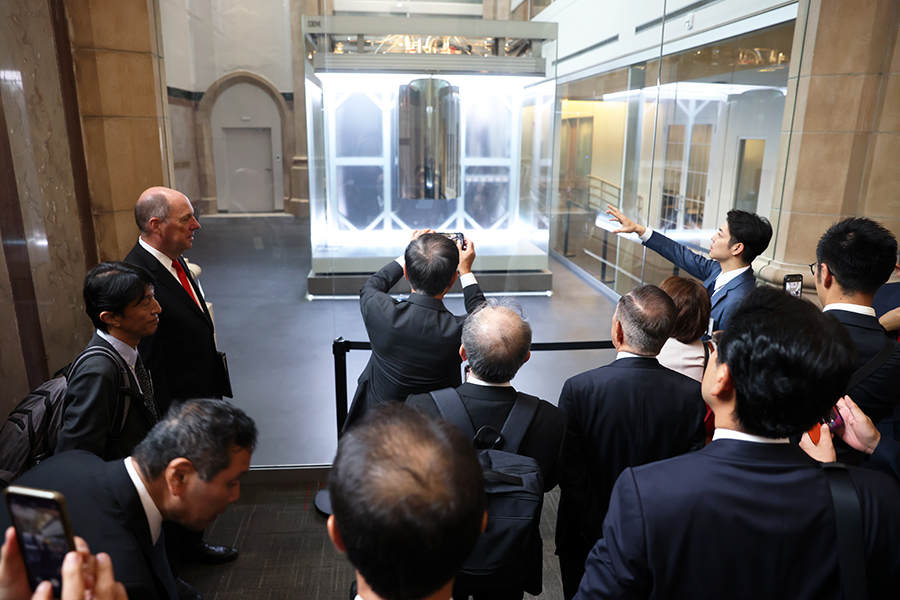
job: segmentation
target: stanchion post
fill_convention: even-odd
[[[350,349],[350,343],[339,336],[333,343],[334,366],[335,376],[337,431],[339,437],[347,418],[348,410],[347,364],[347,354]]]

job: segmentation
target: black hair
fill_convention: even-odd
[[[636,288],[620,298],[616,310],[615,317],[623,327],[623,332],[626,343],[631,346],[640,354],[657,355],[671,335],[676,322],[677,312],[674,302],[666,293],[656,286],[644,285]]]
[[[107,333],[107,324],[100,319],[100,314],[107,311],[120,315],[128,306],[144,297],[147,287],[156,284],[152,274],[142,267],[122,262],[105,262],[97,265],[88,272],[84,278],[83,293],[85,309],[95,328]]]
[[[857,217],[842,220],[833,224],[821,237],[816,248],[816,256],[817,264],[826,264],[842,290],[849,294],[860,293],[872,295],[889,279],[897,260],[898,244],[896,237],[880,223],[864,217]]]
[[[769,438],[782,438],[802,434],[824,416],[843,394],[856,365],[855,347],[845,327],[832,315],[822,312],[808,300],[796,298],[779,289],[760,287],[750,292],[743,300],[729,321],[718,346],[717,362],[727,364],[734,383],[736,398],[734,414],[744,432]]]
[[[462,343],[473,374],[483,381],[497,384],[510,382],[527,359],[532,339],[532,328],[522,314],[520,305],[510,297],[499,300],[489,299],[466,318],[462,331]]]
[[[771,240],[773,232],[770,222],[765,218],[743,210],[733,209],[727,213],[726,221],[728,225],[730,235],[729,246],[741,242],[744,246],[742,260],[748,265],[767,248]]]
[[[412,600],[428,596],[450,582],[472,550],[480,534],[486,502],[482,472],[472,444],[454,425],[442,420],[434,420],[413,408],[400,403],[371,410],[361,422],[347,431],[341,438],[328,483],[335,521],[350,561],[378,596],[387,600]]]
[[[433,297],[443,293],[450,284],[459,265],[459,251],[455,243],[442,234],[432,233],[422,235],[410,242],[406,249],[405,254],[406,273],[411,286],[417,293]]]
[[[211,399],[197,399],[174,404],[167,413],[151,430],[133,452],[132,456],[139,466],[142,473],[152,481],[163,475],[169,463],[176,458],[186,458],[191,462],[201,480],[208,482],[231,465],[231,451],[234,446],[252,452],[256,446],[258,432],[254,421],[240,409],[223,400]]]

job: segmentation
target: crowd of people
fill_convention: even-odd
[[[659,286],[641,285],[619,299],[610,325],[616,360],[566,380],[556,405],[513,388],[511,381],[529,360],[533,329],[514,299],[486,299],[472,271],[476,244],[426,230],[415,230],[404,254],[370,277],[360,292],[360,307],[373,352],[358,382],[327,485],[332,509],[326,527],[333,544],[357,569],[351,597],[361,600],[514,600],[542,593],[540,525],[542,494],[560,486],[555,541],[564,598],[845,598],[851,583],[873,598],[893,598],[900,587],[900,449],[895,434],[900,393],[900,346],[883,286],[900,260],[896,238],[880,224],[865,218],[843,219],[823,233],[810,266],[821,308],[779,290],[757,286],[751,263],[768,245],[773,231],[765,218],[733,209],[712,240],[708,260],[609,207],[611,219],[696,279],[670,276]],[[199,594],[177,575],[179,565],[194,559],[215,564],[235,559],[238,550],[204,543],[201,531],[236,500],[258,438],[254,420],[226,401],[231,387],[202,290],[182,257],[199,226],[188,198],[172,189],[152,188],[141,195],[134,212],[142,236],[123,262],[101,263],[84,278],[85,308],[96,330],[87,350],[101,348],[68,373],[68,387],[55,455],[29,470],[15,484],[61,491],[81,538],[62,566],[63,598],[198,600]],[[8,528],[0,560],[0,600],[32,598],[13,531]],[[850,529],[860,539],[849,551],[829,469],[842,463],[858,507]],[[459,280],[468,314],[453,315],[442,301]],[[412,292],[401,300],[389,292],[405,276]],[[856,573],[845,558],[848,553],[862,559]],[[50,598],[50,589],[42,583],[33,598]],[[841,419],[826,423],[832,407]],[[510,531],[525,537],[503,540]]]

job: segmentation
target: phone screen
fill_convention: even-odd
[[[7,502],[12,522],[16,530],[18,541],[30,584],[34,590],[41,581],[50,581],[54,589],[54,597],[59,598],[61,594],[61,568],[66,553],[73,549],[71,532],[61,494],[12,486],[6,491]]]
[[[785,275],[783,281],[783,289],[795,297],[802,297],[802,286],[803,278],[802,274],[797,274],[793,275]]]

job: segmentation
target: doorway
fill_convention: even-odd
[[[228,190],[227,204],[232,212],[240,213],[261,212],[273,212],[275,208],[272,147],[272,135],[271,128],[238,128],[224,127],[223,131],[225,135],[227,160]]]

